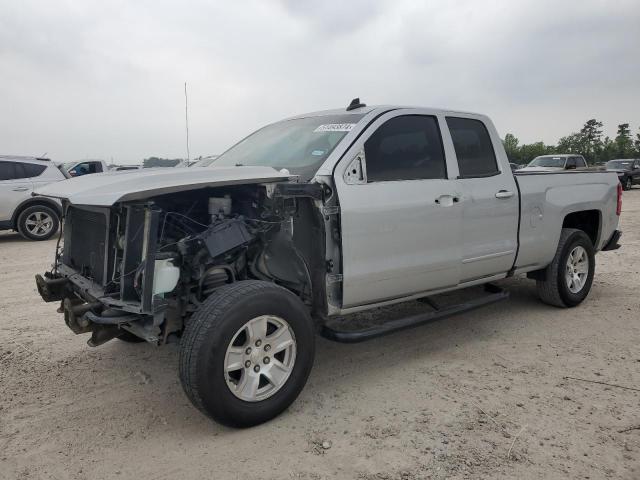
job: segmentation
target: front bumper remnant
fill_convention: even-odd
[[[69,283],[69,279],[62,277],[58,278],[53,276],[50,272],[46,272],[44,277],[38,273],[35,277],[36,285],[39,293],[45,302],[52,302],[61,301],[65,296],[65,291],[67,290]]]

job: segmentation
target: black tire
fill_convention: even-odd
[[[60,222],[58,214],[55,210],[50,207],[43,205],[33,205],[23,210],[19,215],[17,221],[17,230],[24,238],[38,241],[50,239],[58,231]],[[40,235],[36,234],[35,230],[31,230],[27,224],[31,216],[40,214],[51,219],[51,227],[44,233]]]
[[[120,334],[117,338],[122,341],[128,343],[142,343],[146,341],[130,332],[126,331],[124,333]]]
[[[587,296],[591,287],[595,270],[595,259],[594,248],[590,239],[582,230],[563,228],[556,253],[552,262],[545,270],[545,280],[537,280],[537,289],[540,299],[545,303],[561,308],[578,306]],[[586,280],[580,290],[574,293],[569,289],[565,276],[569,255],[578,245],[585,249],[589,262]]]
[[[198,409],[218,422],[228,426],[244,428],[268,421],[282,412],[296,399],[306,382],[312,367],[315,351],[315,335],[313,323],[307,308],[298,297],[289,291],[272,283],[261,281],[240,281],[221,288],[205,300],[189,321],[181,339],[179,363],[179,374],[184,391],[190,400]],[[296,356],[290,375],[272,396],[258,401],[245,401],[236,396],[228,385],[224,366],[226,351],[238,331],[250,320],[264,315],[273,315],[285,320],[294,334],[296,347]]]
[[[627,177],[622,180],[622,184],[623,190],[628,191],[626,190],[631,190],[633,186],[633,181],[632,177]]]

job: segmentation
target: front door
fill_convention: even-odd
[[[447,158],[441,136],[442,120],[422,110],[405,109],[388,113],[377,119],[349,150],[335,169],[335,181],[340,205],[343,258],[343,309],[457,285],[460,267],[460,234],[462,210],[455,191],[456,179],[448,177]]]
[[[458,188],[462,195],[460,201],[463,208],[461,234],[461,283],[508,272],[513,265],[516,253],[519,216],[519,205],[517,188],[511,168],[501,169],[499,165],[509,165],[503,150],[492,145],[492,137],[499,141],[499,137],[488,120],[483,121],[476,118],[447,116],[446,121],[457,159],[459,173]],[[498,164],[496,153],[505,156]],[[490,136],[488,127],[493,132]]]

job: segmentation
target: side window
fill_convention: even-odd
[[[365,143],[364,147],[368,182],[374,182],[398,180],[431,179],[441,179],[446,178],[446,169],[444,151],[438,124],[435,117],[418,115],[408,115],[393,118],[381,125]]]
[[[30,171],[31,164],[22,163],[18,162],[0,162],[0,181],[5,180],[11,180],[28,178],[37,175],[30,175],[31,169]],[[32,165],[35,167],[40,167],[36,165]]]
[[[473,119],[454,117],[447,117],[446,119],[452,138],[457,158],[461,178],[484,177],[492,176],[499,173],[495,154],[489,134],[483,122]]]
[[[565,169],[574,169],[577,167],[576,158],[578,157],[568,157],[565,165]]]
[[[578,168],[584,168],[588,165],[586,165],[586,160],[583,158],[585,157],[578,156],[580,157],[576,157],[577,165]]]
[[[89,174],[96,173],[96,166],[95,162],[84,162],[75,166],[73,169],[69,170],[69,174],[72,176],[81,176]]]
[[[26,164],[22,164],[24,170],[25,176],[26,174],[25,178],[29,178],[36,177],[42,174],[46,168],[46,166],[42,165],[32,164],[28,164],[24,163]]]
[[[0,162],[0,181],[7,180],[11,180],[15,179],[15,170],[13,162]]]

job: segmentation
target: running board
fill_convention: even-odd
[[[434,311],[413,315],[388,322],[381,325],[354,331],[340,331],[324,325],[320,333],[324,337],[330,340],[343,343],[356,343],[379,337],[399,331],[415,327],[438,320],[473,310],[477,308],[504,300],[509,297],[509,292],[493,284],[486,284],[484,289],[487,293],[485,296],[455,305],[440,308],[433,300],[426,297],[421,300],[433,307]]]

